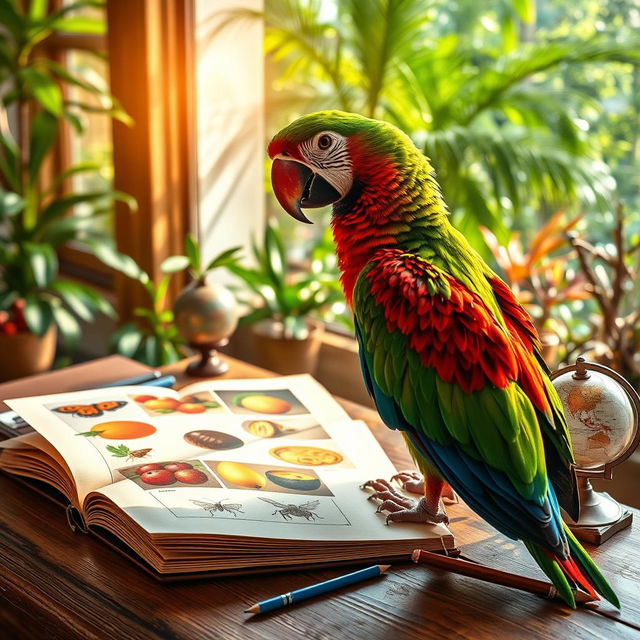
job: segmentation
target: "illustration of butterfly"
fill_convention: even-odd
[[[84,404],[72,404],[54,408],[53,411],[65,414],[71,414],[76,417],[87,417],[92,418],[101,416],[107,411],[114,411],[126,405],[127,401],[101,401],[96,403]]]

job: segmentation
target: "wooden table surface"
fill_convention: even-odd
[[[2,474],[0,484],[0,636],[1,640],[78,639],[236,639],[361,639],[470,638],[566,639],[599,638],[609,640],[640,638],[640,534],[636,523],[598,548],[588,547],[623,602],[621,613],[606,604],[598,605],[598,612],[584,609],[573,611],[557,603],[509,589],[411,564],[396,564],[386,576],[265,615],[250,617],[242,609],[262,599],[345,573],[345,568],[161,584],[91,536],[71,533],[61,508]],[[544,578],[522,545],[506,539],[461,504],[448,506],[451,528],[467,556],[497,568]],[[398,434],[385,429],[374,412],[346,401],[340,401],[353,417],[365,420],[399,469],[408,466],[410,461]],[[262,377],[269,373],[232,359],[228,377]],[[179,373],[185,364],[166,368]],[[183,386],[188,380],[181,375],[179,381]]]

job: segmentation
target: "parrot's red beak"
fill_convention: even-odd
[[[325,180],[304,164],[293,159],[289,160],[277,156],[272,163],[271,179],[274,192],[278,201],[287,213],[300,222],[313,224],[302,212],[302,208],[319,208],[333,203],[342,197],[338,191]]]

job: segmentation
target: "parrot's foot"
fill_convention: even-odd
[[[423,476],[416,471],[410,470],[403,470],[392,476],[391,480],[398,482],[405,491],[419,495],[423,495],[425,491],[425,480]],[[453,503],[458,503],[458,497],[448,483],[443,483],[441,497],[448,502]],[[429,481],[427,478],[427,485]]]
[[[365,482],[360,488],[372,488],[376,491],[367,498],[371,500],[381,500],[375,512],[387,511],[386,525],[390,522],[412,522],[434,524],[443,523],[447,524],[449,520],[442,506],[440,499],[430,500],[424,497],[417,501],[401,494],[387,481],[383,479],[378,479]]]

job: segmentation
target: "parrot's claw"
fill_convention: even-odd
[[[429,524],[449,523],[449,519],[446,513],[442,507],[442,503],[439,500],[438,505],[434,510],[430,505],[425,497],[417,501],[413,501],[413,504],[409,509],[399,505],[393,501],[385,501],[380,505],[379,510],[382,508],[390,512],[385,519],[387,525],[391,522],[409,522]]]
[[[424,479],[422,475],[415,471],[407,470],[403,470],[392,476],[391,480],[399,483],[403,490],[412,493],[420,495],[424,494]]]

